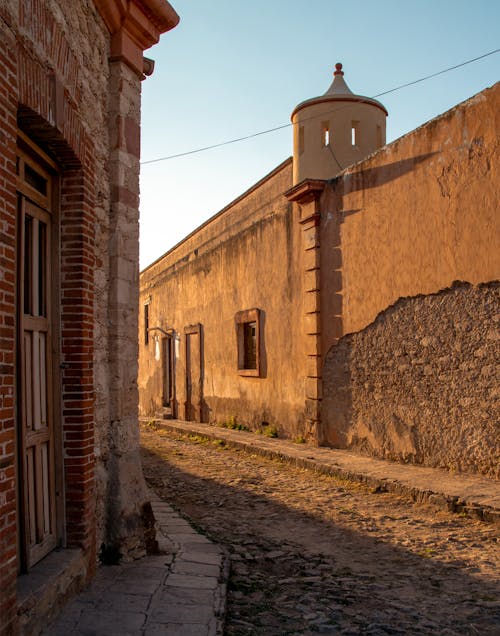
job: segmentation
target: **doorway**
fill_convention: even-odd
[[[184,331],[185,335],[186,384],[185,420],[189,421],[202,422],[203,410],[203,347],[202,328],[201,324],[187,326]]]
[[[54,369],[58,360],[56,327],[59,311],[57,286],[58,276],[58,246],[57,215],[54,207],[56,183],[56,176],[49,164],[34,152],[33,144],[20,140],[18,148],[17,169],[18,177],[17,186],[18,206],[17,229],[17,405],[17,434],[19,539],[20,555],[18,568],[20,572],[28,570],[57,546],[58,532],[56,517],[56,441],[59,419],[59,411],[54,389],[57,378]]]
[[[176,418],[175,397],[175,369],[174,365],[175,357],[175,343],[173,334],[167,334],[162,340],[162,406],[168,418]]]

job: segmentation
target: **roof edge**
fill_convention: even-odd
[[[252,192],[260,187],[287,166],[292,163],[293,159],[291,155],[272,170],[240,195],[225,206],[192,231],[166,252],[139,272],[141,275],[154,266],[158,264],[161,260],[169,255],[207,226],[221,216],[222,216],[227,212],[235,205],[246,197]]]
[[[384,112],[386,116],[388,116],[388,112],[381,102],[370,97],[352,94],[352,96],[346,95],[333,96],[324,94],[326,95],[311,98],[300,103],[292,110],[291,119],[301,110],[306,107],[312,105],[329,102],[352,102],[369,104],[378,108]]]

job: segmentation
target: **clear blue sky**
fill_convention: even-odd
[[[346,81],[353,92],[370,96],[459,63],[500,47],[500,0],[357,0],[176,0],[170,0],[181,19],[178,27],[162,36],[159,44],[146,53],[156,61],[155,73],[142,83],[142,161],[146,161],[202,147],[288,123],[293,106],[305,99],[324,93],[330,84],[335,62],[343,62]],[[198,154],[141,166],[141,269],[148,265],[285,159],[292,153],[292,128]],[[387,142],[392,141],[500,79],[500,53],[459,69],[380,98],[388,110]]]

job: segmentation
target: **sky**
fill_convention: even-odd
[[[161,36],[160,42],[144,54],[155,60],[155,73],[142,83],[142,128],[141,161],[146,162],[252,134],[289,123],[292,110],[301,101],[324,93],[331,83],[335,62],[342,62],[346,82],[354,93],[372,96],[500,48],[500,2],[496,0],[343,0],[170,0],[181,19],[178,27]],[[207,151],[141,166],[140,241],[141,269],[149,265],[292,154],[292,127]],[[379,98],[388,110],[387,135],[388,143],[500,80],[500,52],[466,66]]]

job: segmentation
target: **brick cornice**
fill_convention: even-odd
[[[123,61],[142,76],[144,72],[143,57],[143,51],[158,42],[161,34],[175,27],[179,21],[179,17],[167,0],[94,0],[94,4],[105,23],[111,35],[111,59]]]

